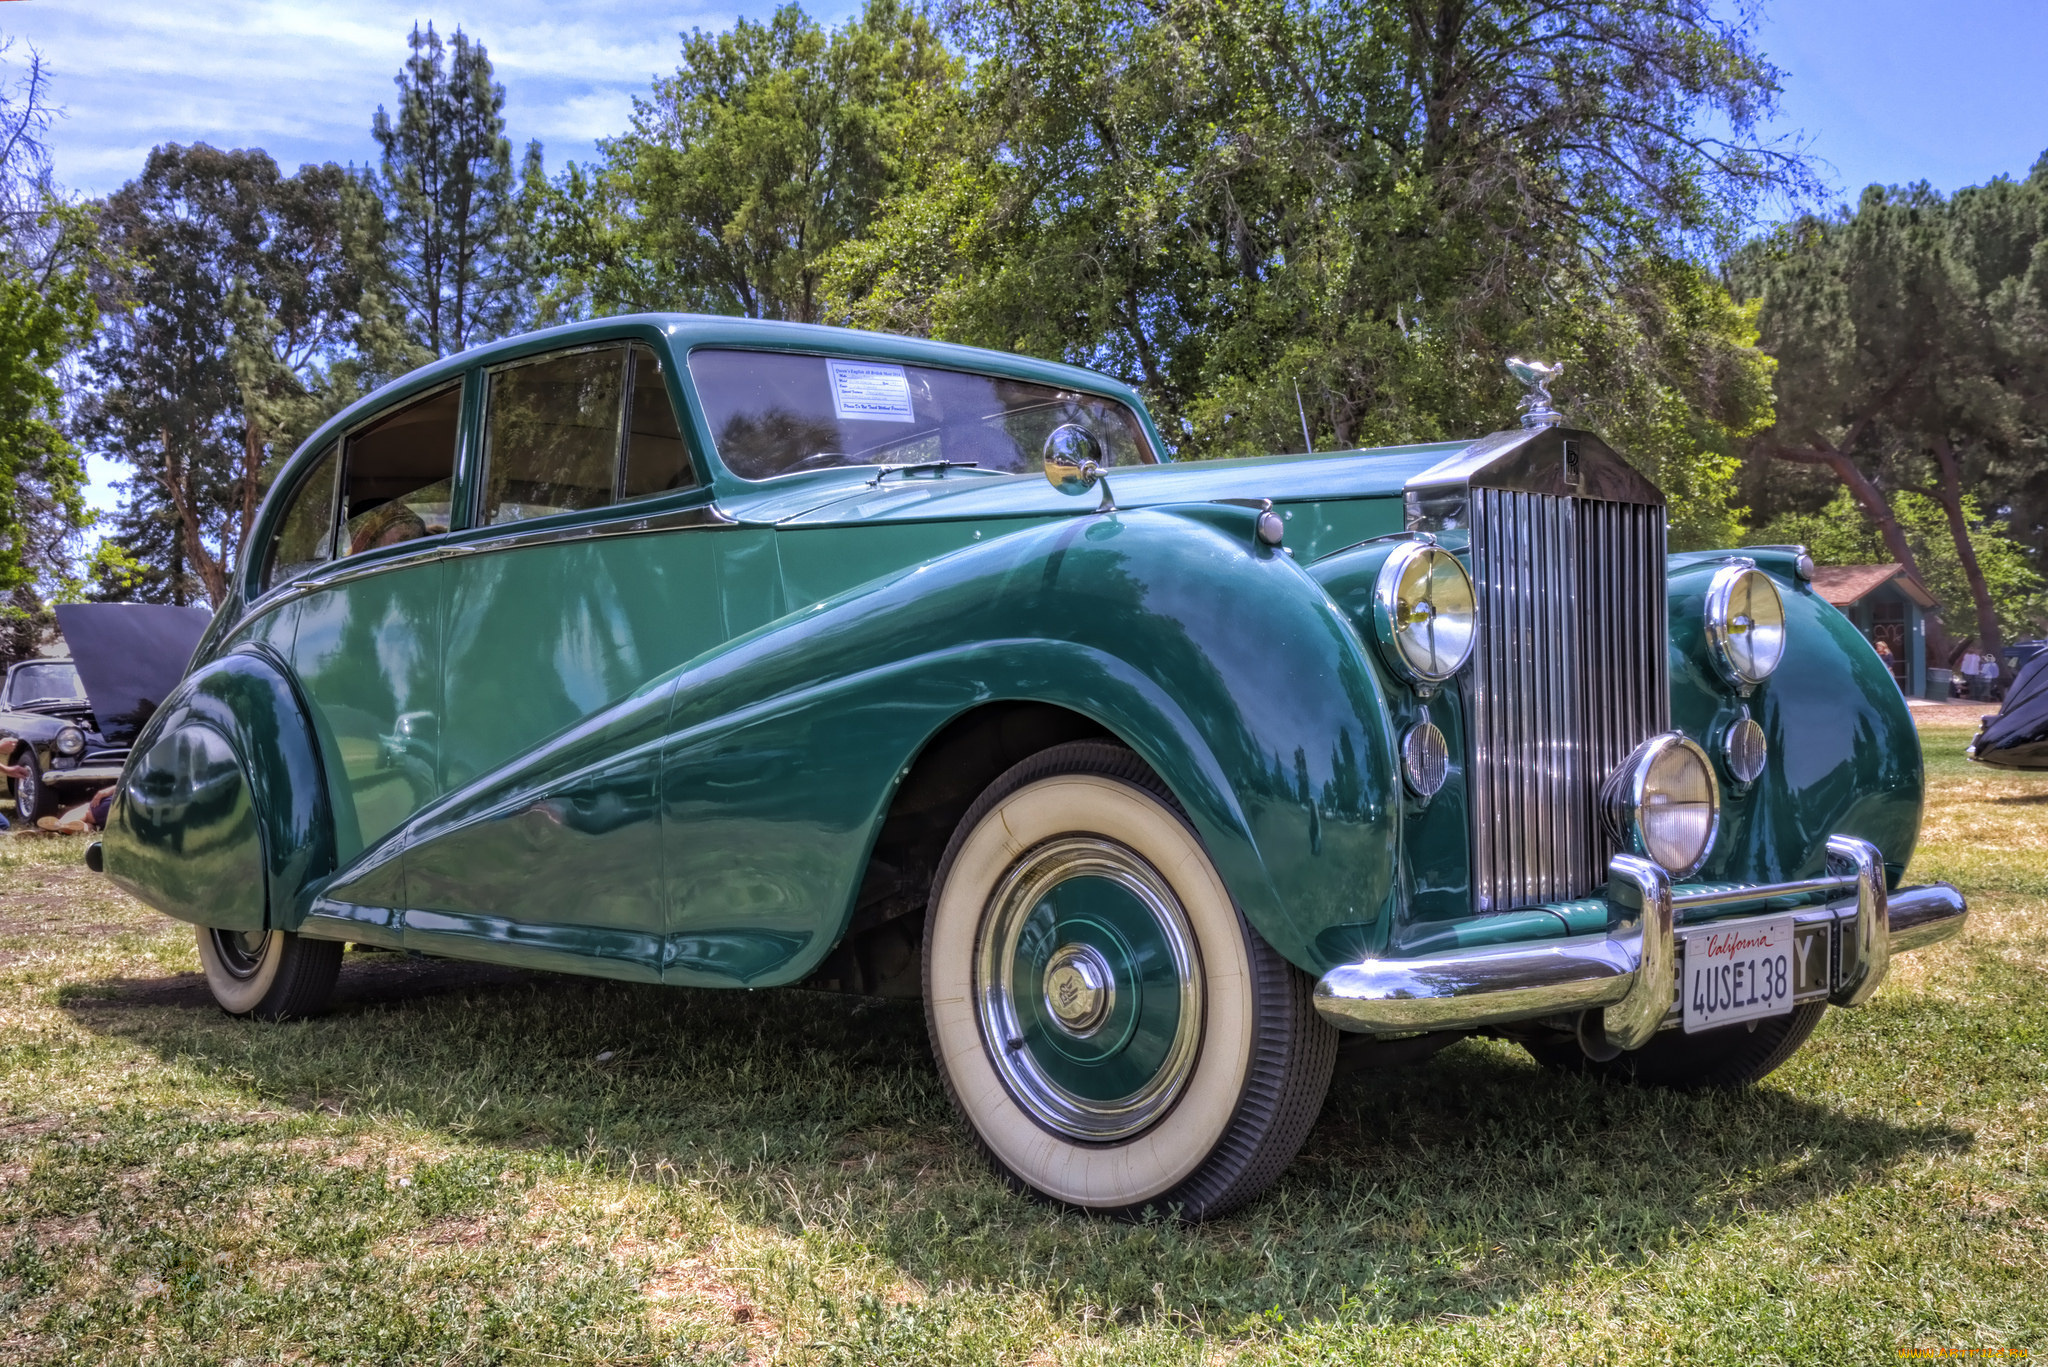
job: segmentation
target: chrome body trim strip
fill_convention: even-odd
[[[620,511],[621,505],[609,505],[589,521],[487,535],[482,527],[440,535],[429,544],[415,548],[408,542],[388,549],[397,553],[385,556],[373,550],[350,556],[268,590],[251,604],[239,627],[259,615],[303,597],[388,570],[402,569],[445,560],[560,542],[710,528],[735,527],[741,524],[710,502],[657,512]]]
[[[82,766],[70,769],[49,769],[42,774],[42,781],[49,785],[69,785],[90,782],[103,785],[118,782],[123,770],[121,765]]]
[[[1336,966],[1319,980],[1313,996],[1319,1015],[1343,1031],[1377,1033],[1462,1029],[1603,1009],[1606,1038],[1623,1049],[1639,1047],[1674,1020],[1679,913],[1774,897],[1849,892],[1791,913],[1800,925],[1832,924],[1838,941],[1830,1002],[1860,1006],[1882,982],[1890,955],[1926,947],[1961,933],[1968,907],[1956,888],[1939,883],[1886,893],[1881,855],[1866,842],[1838,835],[1828,842],[1834,871],[1822,878],[1739,889],[1674,892],[1662,870],[1646,860],[1618,854],[1610,863],[1610,929],[1603,933],[1433,953],[1406,959],[1377,959]],[[1713,922],[1730,927],[1787,916],[1783,911]]]

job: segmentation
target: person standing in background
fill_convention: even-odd
[[[1966,649],[1958,665],[1958,671],[1964,682],[1967,697],[1972,700],[1981,700],[1981,671],[1982,657],[1973,642]]]
[[[1984,701],[1994,700],[1997,696],[2001,672],[2000,662],[1995,654],[1985,652],[1981,658],[1978,678],[1981,686],[1981,693],[1972,695]]]

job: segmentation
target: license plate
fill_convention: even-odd
[[[1798,985],[1795,969],[1794,919],[1786,917],[1720,928],[1708,927],[1685,933],[1684,974],[1681,997],[1682,1029],[1689,1033],[1790,1012]]]

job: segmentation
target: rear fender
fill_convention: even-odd
[[[198,668],[159,706],[139,736],[117,789],[103,841],[104,869],[116,883],[172,918],[226,929],[298,928],[300,891],[334,867],[333,821],[319,751],[304,709],[283,668],[263,646],[247,644]]]

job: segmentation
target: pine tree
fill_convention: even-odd
[[[518,329],[530,314],[528,276],[509,143],[504,134],[504,87],[495,82],[487,50],[458,29],[445,44],[430,22],[423,31],[416,25],[407,40],[412,54],[395,80],[399,95],[395,116],[380,105],[371,128],[382,154],[376,185],[385,210],[393,290],[417,342],[438,357]],[[541,177],[540,144],[528,144],[523,174],[536,184]]]

